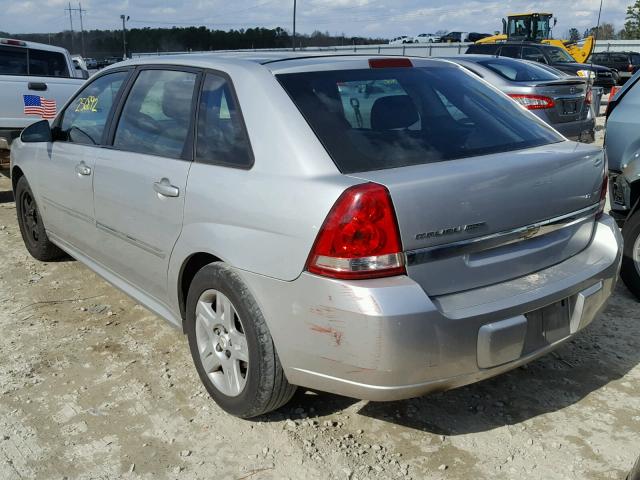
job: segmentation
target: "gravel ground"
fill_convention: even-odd
[[[290,404],[278,412],[254,421],[241,421],[225,414],[209,399],[192,366],[186,341],[181,333],[107,284],[75,260],[43,264],[32,259],[23,247],[16,221],[9,180],[0,174],[0,327],[4,333],[0,338],[0,479],[7,479],[253,479],[481,479],[624,479],[640,449],[640,312],[636,301],[621,284],[605,313],[581,335],[552,354],[502,376],[453,391],[400,402],[370,403],[322,393],[299,391]]]

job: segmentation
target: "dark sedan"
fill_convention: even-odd
[[[506,42],[491,44],[475,44],[468,47],[466,54],[478,54],[500,56],[533,61],[549,65],[559,70],[569,74],[591,79],[594,86],[602,87],[607,94],[616,83],[613,70],[602,66],[576,62],[574,58],[564,49],[556,46],[535,43]]]
[[[479,76],[511,97],[525,108],[531,111],[569,139],[589,143],[594,141],[595,118],[590,105],[592,96],[590,87],[585,79],[568,75],[552,68],[527,61],[483,55],[465,55],[463,56],[447,58]]]

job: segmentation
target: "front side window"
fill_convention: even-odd
[[[246,168],[252,165],[253,159],[248,138],[237,102],[228,82],[224,77],[209,73],[205,79],[199,106],[196,148],[196,159],[204,163],[221,164]]]
[[[458,67],[446,66],[429,67],[347,70],[279,74],[278,79],[323,144],[341,172],[351,173],[424,164],[515,150],[562,141],[562,137],[509,99],[501,95]]]
[[[547,63],[543,53],[539,48],[531,47],[523,47],[522,55],[522,59],[542,63]]]
[[[70,75],[67,65],[66,57],[62,53],[35,49],[29,49],[29,76],[35,76],[58,77],[69,77]]]
[[[140,72],[127,98],[117,127],[114,142],[115,147],[128,151],[158,155],[173,158],[181,158],[186,146],[191,124],[193,97],[197,74],[189,72],[151,69]]]
[[[27,56],[27,50],[23,48],[3,47],[0,47],[0,75],[27,75],[28,72],[27,67],[28,63]]]
[[[113,104],[129,72],[115,72],[101,77],[92,82],[81,91],[63,113],[60,128],[61,134],[59,140],[90,145],[97,145],[101,143],[103,133]]]
[[[551,47],[546,50],[551,60],[551,63],[576,63],[575,59],[565,50],[561,48],[557,47]]]

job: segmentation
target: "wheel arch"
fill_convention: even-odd
[[[184,260],[179,271],[178,284],[178,299],[180,314],[182,320],[183,332],[186,318],[186,302],[189,288],[196,274],[200,269],[209,264],[222,261],[220,258],[208,252],[198,252],[192,254]]]
[[[19,166],[14,166],[12,170],[11,171],[11,176],[12,188],[14,192],[14,194],[19,180],[19,179],[24,176],[24,172],[22,170]]]

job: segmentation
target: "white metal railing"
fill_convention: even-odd
[[[395,55],[404,55],[425,57],[436,56],[446,56],[464,54],[470,43],[449,43],[445,44],[433,43],[434,44],[375,45],[342,46],[328,47],[306,47],[298,50],[305,52],[323,51],[330,52],[338,52],[369,53]],[[603,40],[596,43],[594,52],[611,51],[640,51],[640,40]],[[207,51],[187,51],[165,52],[159,51],[155,52],[137,52],[132,54],[133,58],[140,57],[162,55],[212,53]],[[232,50],[238,52],[252,52],[256,51],[267,52],[289,51],[291,49],[254,49]],[[215,52],[231,52],[228,50],[215,50]]]

